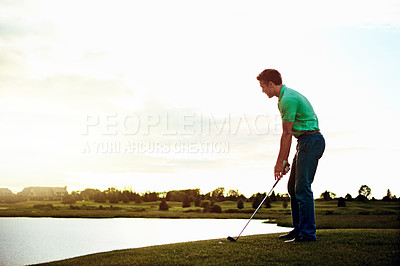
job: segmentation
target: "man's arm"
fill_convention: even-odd
[[[292,138],[292,133],[293,123],[295,122],[283,122],[283,130],[281,138],[280,146],[280,150],[274,171],[275,173],[275,179],[282,178],[283,175],[286,174],[284,171],[283,161],[285,160],[288,161],[290,150]]]

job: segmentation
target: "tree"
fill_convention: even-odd
[[[335,198],[336,196],[336,194],[332,192],[326,190],[326,191],[321,194],[320,197],[321,198],[325,200],[331,200]]]
[[[352,196],[348,193],[345,197],[345,200],[348,201],[352,201],[353,200]]]
[[[62,199],[62,202],[60,203],[65,204],[75,204],[76,202],[76,198],[75,200],[74,196],[67,194],[69,195],[65,195]]]
[[[214,204],[210,211],[212,213],[222,213],[222,209],[218,204]]]
[[[267,197],[264,203],[265,207],[267,208],[271,208],[272,207],[271,204],[271,198],[269,197]]]
[[[151,202],[158,201],[159,197],[159,193],[155,192],[146,192],[143,197],[143,201],[147,202]]]
[[[178,190],[168,191],[170,192],[166,193],[166,197],[167,201],[183,202],[187,196],[188,196],[191,202],[194,201],[195,201],[196,198],[200,197],[200,189],[189,189],[185,190]]]
[[[191,206],[190,199],[188,195],[186,195],[182,203],[182,207],[184,208],[189,207]]]
[[[209,192],[205,194],[203,199],[206,200],[210,200],[211,198],[211,192]]]
[[[229,190],[228,194],[227,195],[227,199],[231,201],[233,201],[237,200],[240,195],[238,191],[239,190],[231,190],[233,189]]]
[[[390,189],[387,190],[387,195],[385,197],[384,196],[382,200],[384,201],[388,201],[392,200],[392,197]]]
[[[200,207],[201,201],[201,197],[199,196],[197,196],[194,202],[195,206],[196,207]]]
[[[359,194],[355,199],[357,201],[366,201],[369,199],[363,195]]]
[[[167,194],[166,199],[169,201],[179,202],[183,202],[186,195],[187,194],[182,191],[169,191]]]
[[[204,214],[205,213],[210,211],[210,206],[209,202],[203,202],[202,201],[201,206],[203,209]]]
[[[138,194],[136,193],[134,196],[134,200],[136,204],[141,204],[143,202],[142,197]]]
[[[265,196],[265,194],[262,194],[258,193],[254,196],[253,194],[252,198],[253,198],[252,206],[254,209],[258,208],[258,207],[262,201]]]
[[[127,193],[123,193],[121,196],[120,200],[124,202],[122,203],[129,203],[130,201],[128,196]]]
[[[237,208],[239,209],[243,209],[244,207],[244,203],[242,199],[239,199],[237,202]]]
[[[95,196],[100,192],[101,194],[101,191],[97,189],[92,189],[88,188],[80,192],[81,197],[82,195],[83,200],[95,200]]]
[[[224,187],[220,187],[211,192],[211,198],[215,201],[224,201],[225,197],[224,196],[225,189]]]
[[[97,191],[95,195],[94,196],[94,201],[98,203],[106,203],[106,198],[103,192]]]
[[[75,191],[72,191],[71,194],[76,200],[77,201],[81,201],[83,200],[83,196],[79,193]]]
[[[159,206],[159,210],[162,211],[166,211],[170,208],[169,207],[167,203],[166,199],[162,199]]]
[[[359,190],[358,192],[360,196],[361,195],[368,199],[371,194],[371,189],[366,185],[362,185]]]
[[[276,202],[277,200],[277,195],[276,197],[274,190],[270,196],[270,198],[272,202]]]
[[[113,203],[115,204],[119,203],[119,200],[118,193],[114,192],[111,192],[109,195],[109,203]]]

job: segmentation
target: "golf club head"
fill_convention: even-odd
[[[233,238],[229,236],[228,235],[227,240],[231,242],[236,242],[236,239]]]

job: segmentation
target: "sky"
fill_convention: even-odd
[[[355,198],[361,185],[369,185],[373,197],[382,198],[389,188],[393,195],[400,196],[399,175],[395,169],[400,153],[400,146],[396,135],[399,131],[400,100],[400,1],[168,1],[40,1],[0,1],[0,159],[0,186],[18,192],[28,186],[67,186],[69,192],[91,188],[105,189],[109,187],[126,188],[139,192],[199,188],[206,193],[218,187],[237,190],[247,196],[269,190],[274,183],[273,170],[279,150],[281,123],[276,97],[271,99],[262,93],[256,77],[265,68],[276,68],[282,75],[284,84],[306,96],[317,114],[321,131],[326,141],[326,150],[320,161],[312,188],[316,197],[326,190],[345,196],[348,192]],[[278,193],[286,193],[287,175],[274,190]],[[293,138],[290,159],[294,157],[297,140]]]

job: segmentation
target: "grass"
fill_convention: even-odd
[[[223,213],[203,213],[199,207],[182,208],[182,203],[178,202],[168,202],[171,208],[167,211],[158,211],[159,202],[149,202],[138,204],[133,203],[123,204],[96,203],[91,201],[80,201],[73,205],[81,208],[78,210],[74,209],[70,209],[70,205],[65,205],[60,202],[27,201],[13,204],[0,203],[0,217],[48,217],[71,218],[117,218],[121,217],[134,218],[229,218],[249,219],[254,210],[249,203],[245,203],[245,208],[238,213],[228,213],[229,210],[236,210],[236,202],[231,201],[217,202],[222,208]],[[347,207],[337,207],[337,201],[323,201],[317,200],[315,203],[317,225],[319,229],[358,228],[400,228],[400,222],[399,218],[400,210],[400,202],[386,202],[380,201],[358,202],[347,202]],[[290,205],[287,209],[282,207],[282,202],[272,202],[272,208],[261,208],[254,219],[267,219],[281,226],[291,226],[291,218]],[[40,204],[52,204],[53,208],[34,208],[34,206]]]
[[[318,241],[314,243],[286,244],[276,238],[278,234],[241,237],[237,243],[231,243],[223,239],[174,244],[108,252],[84,256],[51,263],[51,265],[150,265],[190,264],[199,265],[209,264],[214,265],[228,264],[253,265],[263,265],[267,264],[278,265],[365,265],[400,265],[400,202],[371,201],[367,202],[346,202],[347,207],[337,207],[337,201],[324,201],[316,200],[315,204]],[[150,202],[138,204],[102,204],[86,201],[73,204],[81,209],[70,209],[70,205],[64,205],[59,202],[25,202],[10,204],[0,203],[0,217],[64,217],[97,218],[132,217],[151,218],[239,218],[248,219],[254,211],[250,203],[245,203],[245,208],[238,213],[230,213],[229,210],[236,209],[236,202],[226,201],[217,203],[222,207],[223,213],[207,213],[199,212],[199,207],[183,208],[180,202],[168,202],[171,208],[167,211],[158,211],[159,202]],[[282,207],[282,202],[272,202],[272,208],[261,208],[255,217],[257,219],[268,219],[282,226],[291,226],[290,205],[287,209]],[[39,204],[52,204],[52,207],[33,208]]]
[[[49,265],[178,265],[186,264],[195,265],[400,265],[400,229],[324,229],[317,232],[318,242],[287,244],[277,239],[278,234],[261,235],[241,237],[238,242],[234,243],[229,242],[225,239],[221,239],[174,244],[116,251],[94,254],[50,263]]]

